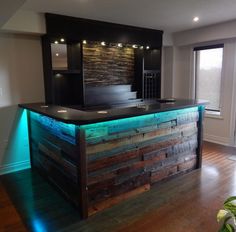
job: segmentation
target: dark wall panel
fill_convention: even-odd
[[[162,37],[163,31],[151,29],[137,27],[125,25],[111,23],[86,19],[65,16],[53,14],[46,14],[46,21],[47,33],[50,37],[65,36],[70,39],[79,41],[79,40],[102,41],[112,42],[131,43],[140,44],[145,46],[148,45],[154,47],[162,47]]]

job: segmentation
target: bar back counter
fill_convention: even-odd
[[[109,207],[137,194],[147,191],[157,182],[201,167],[202,127],[204,108],[204,102],[192,100],[177,100],[173,102],[144,102],[140,105],[119,108],[92,110],[80,110],[51,105],[44,105],[40,103],[19,105],[28,111],[28,118],[31,164],[33,169],[37,169],[79,209],[83,218]]]

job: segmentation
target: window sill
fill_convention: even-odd
[[[206,109],[205,113],[206,111],[205,116],[207,118],[211,118],[224,120],[223,119],[221,112],[207,111]]]

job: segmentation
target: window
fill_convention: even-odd
[[[223,51],[223,45],[213,45],[215,46],[199,47],[194,49],[195,53],[195,91],[196,99],[201,99],[208,100],[210,103],[205,107],[208,112],[221,112],[221,75],[222,71]]]

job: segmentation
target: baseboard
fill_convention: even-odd
[[[0,175],[2,175],[18,171],[30,168],[31,166],[30,167],[30,162],[28,159],[27,161],[23,161],[10,164],[6,165],[0,166]]]
[[[204,134],[203,139],[205,141],[215,143],[222,145],[229,146],[230,144],[230,138],[217,136],[208,134]]]

